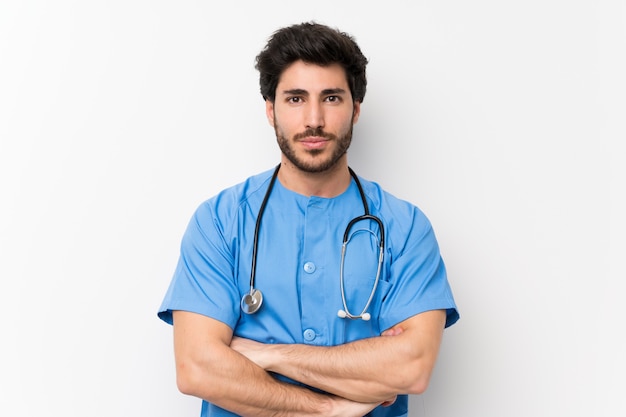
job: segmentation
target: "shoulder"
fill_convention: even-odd
[[[243,181],[234,185],[224,189],[215,195],[202,202],[196,209],[192,218],[199,224],[214,224],[221,228],[234,222],[241,214],[242,210],[250,209],[256,212],[260,206],[273,172],[273,169],[249,177]]]
[[[430,225],[429,221],[423,211],[414,203],[400,198],[385,190],[379,183],[359,177],[365,194],[371,206],[371,211],[377,213],[382,218],[387,218],[388,221],[394,219],[406,221],[412,219]]]
[[[359,177],[370,208],[370,212],[380,218],[385,226],[388,240],[395,243],[398,247],[404,247],[412,242],[424,242],[434,240],[434,233],[432,225],[429,219],[423,211],[414,203],[400,198],[383,189],[381,185],[373,181],[366,180]]]

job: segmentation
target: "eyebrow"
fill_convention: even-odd
[[[309,92],[307,90],[301,89],[291,89],[289,90],[285,90],[284,89],[283,94],[288,95],[296,95],[309,96]],[[322,95],[343,94],[347,93],[345,92],[347,91],[341,88],[329,88],[331,89],[326,89],[322,90]]]

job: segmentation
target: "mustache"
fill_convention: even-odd
[[[318,137],[322,137],[329,140],[336,140],[337,138],[335,134],[324,132],[322,128],[310,128],[302,132],[294,135],[293,139],[298,140],[313,136]]]

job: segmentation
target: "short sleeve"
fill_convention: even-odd
[[[182,239],[180,255],[172,280],[157,315],[167,323],[172,324],[172,310],[183,310],[200,314],[216,319],[234,328],[239,317],[239,308],[238,291],[233,276],[234,258],[230,249],[230,244],[225,237],[223,225],[219,223],[210,203],[206,202],[197,209],[190,221]]]
[[[426,217],[419,209],[415,208],[412,217],[412,221],[407,222],[409,229],[391,236],[390,256],[392,256],[389,273],[390,277],[391,288],[382,305],[381,318],[381,328],[388,328],[415,315],[426,311],[442,309],[447,313],[445,327],[449,327],[459,319],[459,315],[447,277],[446,270],[432,226]],[[390,226],[401,227],[403,226],[392,221]],[[406,236],[406,240],[400,240],[398,236]]]

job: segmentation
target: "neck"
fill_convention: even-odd
[[[277,178],[284,187],[299,194],[304,195],[308,197],[315,196],[326,198],[333,198],[343,193],[349,186],[351,180],[346,157],[342,158],[335,166],[324,172],[312,173],[300,170],[283,157],[281,163],[281,167]]]

